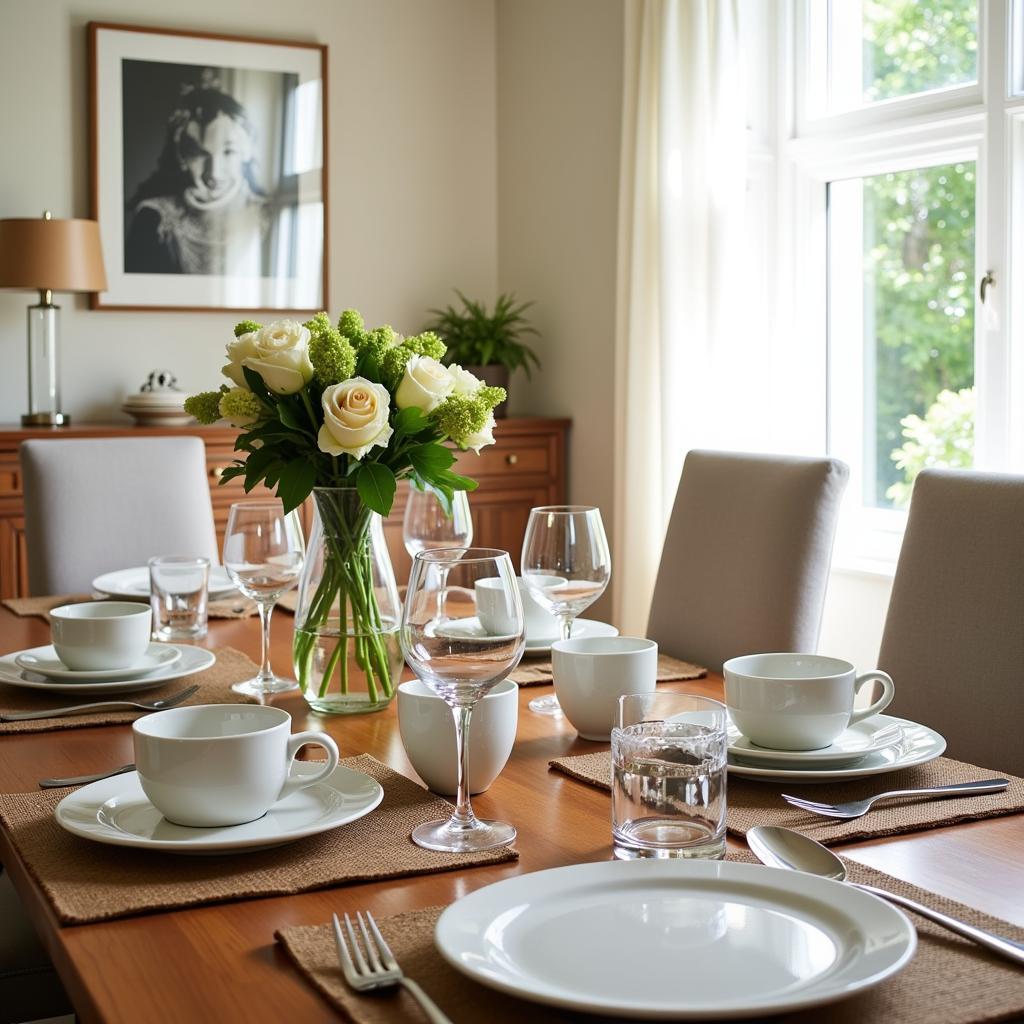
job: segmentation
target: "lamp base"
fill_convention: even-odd
[[[37,426],[64,427],[70,425],[70,416],[60,412],[39,412],[41,413],[23,414],[21,417],[21,425],[27,427]]]

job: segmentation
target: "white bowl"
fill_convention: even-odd
[[[412,766],[431,790],[445,796],[455,795],[457,788],[457,769],[454,719],[450,707],[422,681],[414,680],[400,684],[398,691],[398,715],[402,741]],[[507,679],[499,683],[474,706],[469,733],[469,789],[473,795],[488,789],[507,763],[515,740],[518,716],[518,684]]]
[[[52,640],[59,659],[70,669],[84,671],[99,671],[131,668],[147,651],[151,639],[152,613],[150,606],[136,602],[96,601],[61,606],[50,611]]]

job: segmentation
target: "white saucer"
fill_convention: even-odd
[[[217,657],[207,649],[186,645],[167,645],[160,645],[177,649],[179,656],[173,663],[158,669],[141,678],[125,680],[121,675],[116,681],[102,682],[73,682],[65,680],[49,680],[33,671],[28,673],[17,665],[14,654],[0,657],[0,684],[54,693],[95,694],[112,694],[152,689],[179,678],[204,671],[215,663]]]
[[[268,849],[332,829],[363,817],[379,805],[384,795],[379,783],[366,774],[339,766],[327,780],[292,794],[272,807],[262,818],[240,825],[211,828],[184,827],[168,822],[146,797],[135,771],[84,786],[65,797],[54,810],[57,823],[71,833],[100,843],[187,854],[211,854]],[[321,764],[298,762],[292,769],[296,774],[320,772]]]
[[[449,906],[436,923],[435,944],[447,963],[479,983],[538,1003],[621,1018],[682,1020],[769,1016],[837,1001],[872,987],[901,970],[916,952],[916,932],[906,915],[879,899],[842,883],[803,873],[729,862],[661,861],[615,861],[568,866],[519,875],[480,888]]]
[[[578,618],[573,621],[572,638],[614,637],[619,635],[619,630],[613,625],[596,620]],[[551,644],[556,641],[558,637],[537,639],[532,640],[528,637],[526,641],[525,656],[534,656],[551,654]]]
[[[92,582],[93,590],[111,597],[140,600],[148,600],[150,593],[150,575],[148,565],[106,573],[97,577]],[[217,600],[235,594],[237,589],[223,566],[211,566],[209,571],[208,596],[210,600]]]
[[[757,766],[738,761],[730,754],[728,764],[729,775],[747,778],[784,781],[792,783],[807,782],[840,781],[885,773],[925,764],[942,755],[947,743],[940,734],[924,725],[886,715],[877,715],[874,720],[881,725],[896,724],[901,727],[902,736],[898,743],[867,755],[855,764],[844,767],[820,768],[793,765]]]
[[[476,616],[462,618],[445,620],[441,624],[434,627],[434,635],[451,639],[485,639],[497,642],[516,639],[514,635],[490,634]]]
[[[137,679],[159,669],[168,667],[182,658],[181,649],[173,645],[151,642],[146,651],[136,664],[128,668],[108,670],[74,670],[67,667],[60,660],[53,645],[48,645],[12,654],[17,665],[24,670],[56,680],[96,682],[123,681]]]
[[[729,753],[748,764],[779,765],[786,767],[832,767],[855,764],[869,754],[897,744],[902,738],[901,726],[892,721],[880,722],[877,715],[851,726],[830,745],[819,749],[798,751],[767,748],[759,746],[742,734],[730,720],[729,725]]]

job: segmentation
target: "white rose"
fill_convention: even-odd
[[[347,454],[359,461],[375,444],[385,448],[394,432],[389,424],[390,394],[384,385],[371,382],[360,376],[325,388],[322,399],[325,421],[318,434],[318,445],[320,450],[332,455]]]
[[[430,357],[417,355],[410,358],[406,366],[404,375],[395,395],[395,402],[399,409],[414,407],[421,409],[425,413],[429,413],[443,402],[453,389],[454,383],[452,376],[447,369],[436,360]]]
[[[495,439],[493,435],[493,431],[496,425],[493,412],[491,412],[481,429],[475,433],[468,436],[465,440],[464,444],[466,449],[471,449],[478,454],[481,448],[495,443]]]
[[[283,396],[298,393],[313,377],[313,368],[307,353],[310,331],[296,321],[284,319],[261,328],[256,334],[252,342],[253,352],[241,360],[243,365],[258,372],[269,390]]]
[[[459,395],[473,396],[483,385],[483,381],[458,364],[451,364],[448,369],[454,383],[453,392]]]
[[[256,332],[249,332],[231,340],[226,347],[226,352],[229,363],[223,367],[222,372],[228,378],[238,387],[249,390],[242,369],[244,359],[256,356],[255,342]]]

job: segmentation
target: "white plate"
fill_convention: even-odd
[[[180,653],[180,657],[173,663],[139,679],[104,682],[71,682],[64,680],[49,680],[33,672],[26,672],[17,665],[14,655],[0,656],[0,683],[52,693],[95,694],[111,694],[152,689],[179,678],[204,671],[215,663],[217,657],[206,649],[185,645],[180,646],[167,644],[168,648],[175,647]]]
[[[886,715],[877,715],[876,719],[879,724],[899,724],[903,735],[897,744],[869,754],[855,764],[845,767],[821,768],[790,766],[757,766],[739,762],[729,755],[728,774],[748,778],[797,782],[841,781],[890,772],[927,763],[939,757],[945,751],[946,741],[940,734],[924,725]]]
[[[108,573],[99,576],[92,581],[93,589],[110,597],[130,599],[148,599],[150,595],[150,575],[147,565]],[[236,593],[236,588],[223,566],[211,566],[209,576],[208,593],[209,599],[216,600]]]
[[[851,726],[829,746],[813,750],[798,751],[782,750],[760,747],[742,735],[730,719],[729,726],[729,752],[747,763],[788,767],[831,767],[854,764],[873,752],[895,745],[902,739],[902,728],[892,721],[880,723],[878,715]]]
[[[916,932],[904,915],[881,900],[839,882],[785,870],[725,862],[618,861],[569,866],[513,877],[475,891],[444,910],[435,929],[435,945],[450,964],[477,981],[504,992],[557,1007],[641,1019],[700,1019],[771,1015],[829,1003],[872,987],[903,968],[916,950]]]
[[[181,658],[181,649],[172,645],[151,642],[139,662],[129,668],[109,670],[70,670],[59,658],[52,644],[16,653],[12,656],[19,668],[56,680],[66,680],[72,682],[100,682],[132,680],[173,664]]]
[[[619,635],[618,629],[610,624],[598,621],[581,618],[576,618],[573,623],[572,632],[572,638],[614,637]],[[525,655],[530,656],[551,654],[551,645],[555,639],[548,638],[532,641],[527,637],[525,648]]]
[[[73,834],[105,844],[190,854],[211,854],[266,849],[332,829],[362,817],[378,806],[384,796],[381,785],[366,774],[339,766],[327,780],[287,796],[259,819],[241,825],[212,828],[185,827],[169,823],[146,798],[135,771],[87,785],[66,796],[54,809],[57,823]],[[298,762],[293,770],[298,774],[321,771],[321,765]]]

